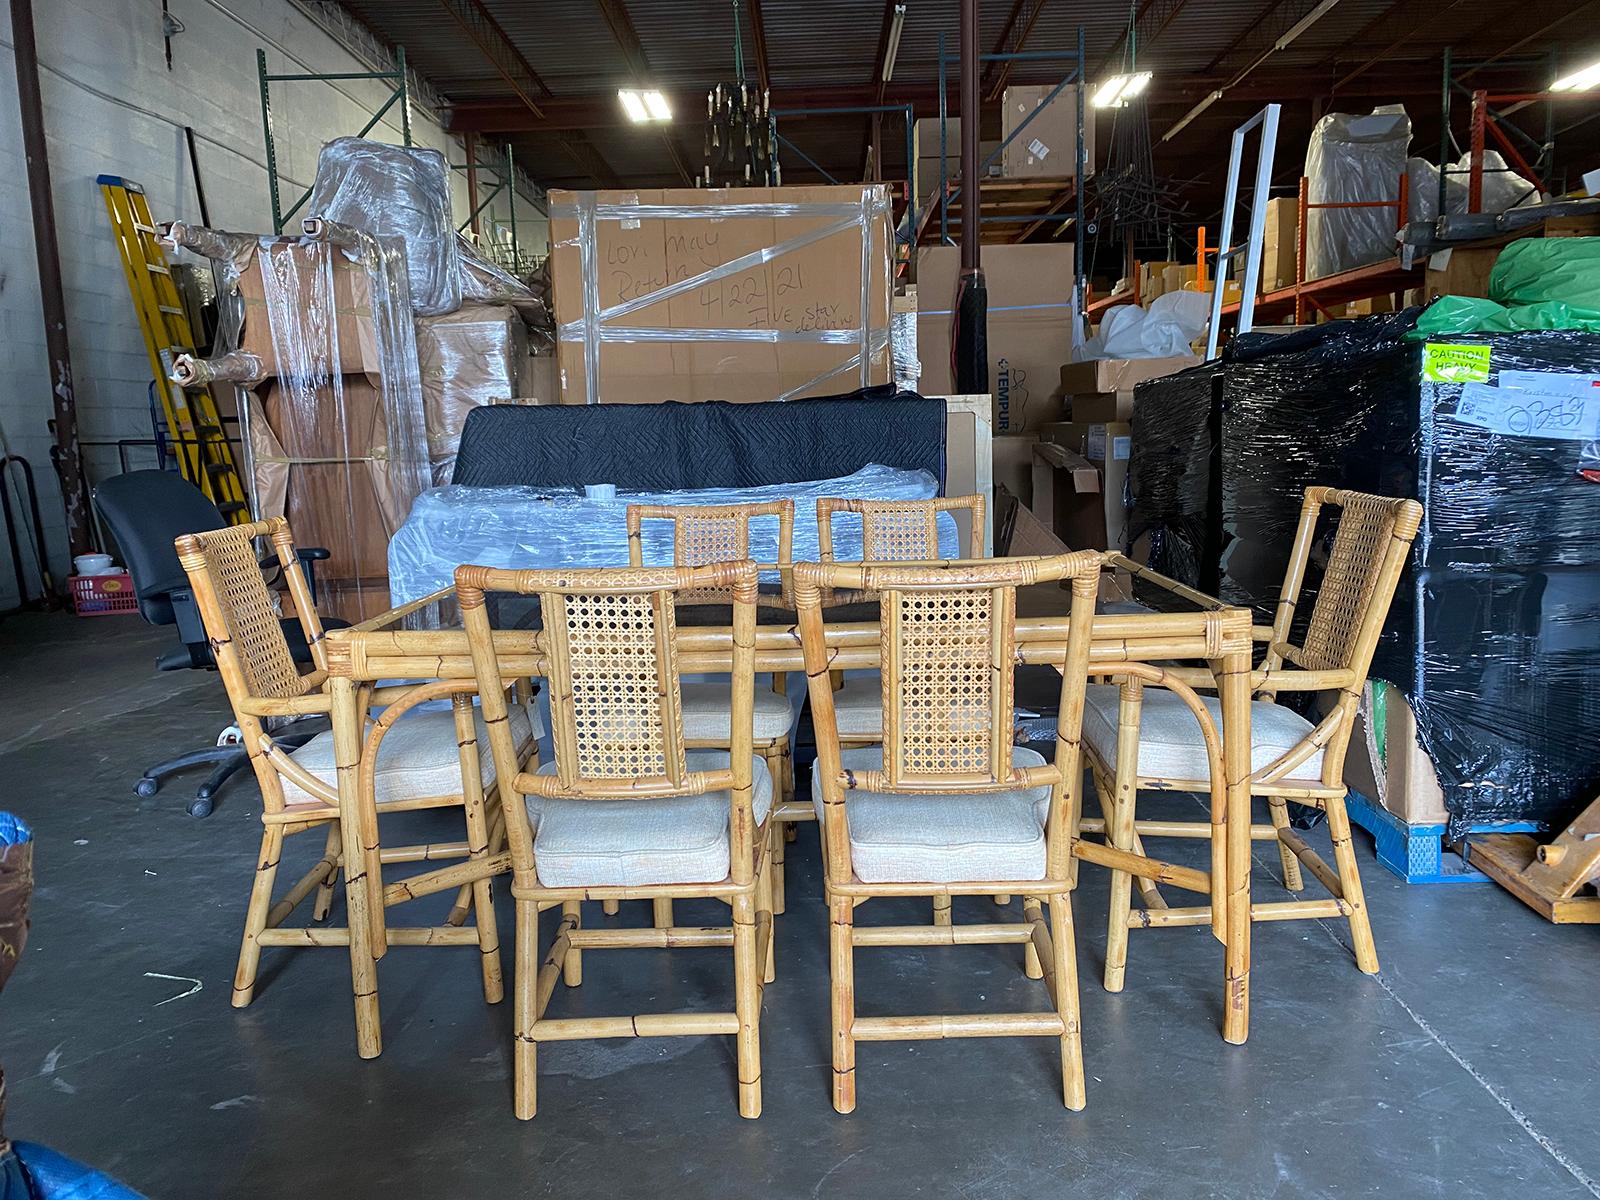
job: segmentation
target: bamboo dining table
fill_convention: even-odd
[[[1223,848],[1212,856],[1224,869],[1225,915],[1212,924],[1224,947],[1223,1038],[1241,1045],[1248,1037],[1250,953],[1252,615],[1118,556],[1109,554],[1093,634],[1091,673],[1113,676],[1119,664],[1190,663],[1187,674],[1204,675],[1219,696],[1225,801]],[[325,646],[343,846],[362,848],[362,867],[344,872],[358,1049],[364,1059],[381,1053],[376,963],[386,951],[377,812],[362,796],[358,772],[374,688],[399,679],[433,697],[450,694],[449,681],[458,681],[461,693],[477,691],[466,635],[461,628],[411,629],[396,627],[407,617],[453,598],[453,589],[443,589],[348,628],[327,632]],[[1017,592],[1016,639],[1020,664],[1055,665],[1065,656],[1069,593],[1053,585],[1036,585]],[[731,668],[732,636],[724,605],[680,606],[675,640],[678,668],[683,673],[725,673]],[[875,604],[854,603],[828,610],[827,642],[835,671],[879,668],[881,639]],[[758,673],[804,672],[801,645],[793,614],[768,607],[756,632],[755,668]],[[543,677],[546,662],[539,629],[497,629],[496,648],[505,682]],[[387,701],[397,695],[392,685],[382,692]]]

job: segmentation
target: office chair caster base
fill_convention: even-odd
[[[160,780],[146,776],[139,779],[134,786],[135,793],[141,797],[147,797],[154,796],[160,789]]]
[[[199,819],[208,817],[213,813],[214,801],[210,796],[197,796],[187,807],[187,813],[190,817]]]

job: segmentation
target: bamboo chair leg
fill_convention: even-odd
[[[854,1014],[853,946],[852,941],[853,904],[849,897],[830,899],[830,955],[833,1106],[841,1114],[854,1111],[856,1104],[854,1039],[852,1030]]]
[[[761,1112],[761,1072],[759,1034],[761,983],[757,973],[757,940],[754,899],[748,892],[733,896],[732,908],[736,1014],[738,1022],[737,1045],[738,1096],[740,1116],[751,1119],[759,1117]]]
[[[579,987],[582,982],[582,952],[578,947],[572,946],[567,949],[563,961],[563,980],[568,987]],[[564,917],[573,917],[574,928],[581,928],[581,902],[576,900],[563,901],[561,910]],[[670,901],[667,901],[668,913],[666,927],[671,925]],[[658,905],[663,902],[657,901]]]
[[[619,913],[620,902],[614,899],[602,901],[602,911],[605,916],[615,916]]]
[[[318,887],[312,915],[314,921],[320,922],[326,920],[330,914],[335,893],[338,871],[337,866],[329,874],[325,882]],[[330,822],[325,847],[325,856],[337,864],[341,854],[340,827],[337,822]]]
[[[247,909],[244,932],[232,996],[232,1005],[237,1008],[248,1006],[252,1000],[261,950],[259,936],[266,926],[273,888],[281,856],[284,837],[281,826],[269,826],[264,831],[258,862]]]
[[[953,920],[952,909],[952,899],[948,893],[934,895],[933,900],[933,926],[950,926]]]
[[[786,895],[785,842],[791,839],[793,832],[793,822],[773,822],[777,833],[772,844],[771,872],[772,902],[771,912],[774,916],[783,914],[786,910]],[[771,779],[775,806],[783,804],[789,791],[785,784],[788,767],[788,755],[778,745],[766,753],[765,759]]]
[[[757,880],[756,911],[771,914],[773,901],[773,886],[772,859],[775,853],[775,847],[783,845],[782,827],[774,821],[768,831],[769,852],[761,867]],[[775,981],[775,924],[769,920],[764,955],[765,965],[762,984],[769,984]]]
[[[1061,893],[1050,896],[1054,984],[1057,1010],[1064,1027],[1060,1045],[1064,1103],[1069,1110],[1080,1111],[1086,1106],[1086,1091],[1082,1053],[1078,985],[1075,952],[1075,938],[1069,896]]]
[[[446,919],[446,925],[460,927],[464,925],[473,903],[473,884],[462,884],[458,891]]]
[[[504,997],[504,984],[497,925],[492,895],[492,881],[486,877],[474,881],[465,889],[470,895],[474,921],[478,936],[485,1002],[497,1005]],[[471,788],[464,797],[464,813],[470,858],[481,860],[489,856],[493,834],[487,817],[481,788]],[[457,905],[463,899],[458,896]]]
[[[1033,941],[1024,942],[1024,970],[1026,978],[1038,980],[1044,977],[1044,969],[1036,947]],[[1023,906],[1025,915],[1030,911],[1030,905],[1037,904],[1037,900],[1024,897]]]
[[[537,952],[538,926],[538,906],[534,900],[517,900],[516,907],[514,970],[514,1051],[513,1078],[515,1115],[520,1120],[530,1120],[536,1113],[536,1076],[537,1044],[531,1035],[537,1019],[537,982],[540,964]]]
[[[1291,892],[1303,891],[1304,885],[1300,862],[1297,856],[1289,848],[1280,841],[1278,847],[1283,870],[1284,887]],[[1274,827],[1281,830],[1291,828],[1287,808],[1287,801],[1281,797],[1268,797],[1268,805],[1271,822]]]
[[[1360,970],[1368,974],[1376,974],[1380,968],[1352,841],[1351,829],[1344,798],[1328,798],[1325,807],[1344,899],[1350,906],[1349,922],[1356,959]]]
[[[1136,679],[1122,685],[1116,759],[1110,795],[1102,806],[1106,816],[1106,841],[1116,849],[1132,852],[1134,847],[1139,741],[1139,721],[1143,688]],[[1128,872],[1111,870],[1107,940],[1103,985],[1106,991],[1116,993],[1124,988],[1131,903],[1132,876]]]
[[[1011,895],[1007,894],[995,894],[992,899],[996,905],[1003,906],[1008,905],[1012,899]]]
[[[1142,902],[1146,908],[1157,908],[1168,907],[1163,897],[1155,880],[1137,876],[1133,878],[1133,886],[1138,890]],[[1132,850],[1143,858],[1148,856],[1141,837],[1135,829],[1131,836]]]
[[[658,898],[652,901],[653,911],[653,922],[656,928],[666,929],[672,927],[674,923],[673,902],[670,898]]]

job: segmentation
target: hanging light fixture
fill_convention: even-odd
[[[777,133],[767,91],[753,86],[746,80],[742,48],[740,1],[733,0],[735,79],[730,83],[719,83],[706,92],[707,116],[704,149],[704,165],[696,186],[714,187],[775,186],[781,182],[776,152]]]

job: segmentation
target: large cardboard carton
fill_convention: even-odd
[[[1425,300],[1430,301],[1444,295],[1472,297],[1487,297],[1489,276],[1503,247],[1490,247],[1468,248],[1457,247],[1440,250],[1430,256],[1424,278]]]
[[[1068,86],[1044,106],[1055,85],[1013,85],[1005,90],[1002,101],[1002,142],[1020,129],[1003,151],[1003,174],[1008,178],[1072,178],[1076,176],[1077,114],[1082,98],[1081,85]],[[1086,113],[1083,125],[1085,176],[1093,176],[1094,152],[1094,120]]]
[[[993,481],[996,489],[1002,486],[1025,504],[1031,504],[1033,491],[1033,451],[1039,437],[1032,433],[999,435],[993,438]]]
[[[937,117],[916,119],[913,126],[913,148],[916,165],[914,187],[920,206],[926,207],[937,200],[941,171],[941,149],[939,121]],[[946,121],[944,173],[948,182],[959,178],[961,149],[960,132],[961,125],[959,117],[948,117]],[[979,149],[980,167],[1000,147],[999,140],[980,140]],[[1001,175],[1002,163],[998,159],[982,174],[986,177]]]
[[[1434,764],[1419,744],[1415,715],[1399,689],[1377,681],[1373,688],[1376,720],[1369,720],[1367,703],[1359,708],[1346,756],[1345,777],[1348,785],[1411,825],[1445,824],[1448,816]],[[1374,729],[1381,730],[1382,737],[1374,737]]]
[[[761,401],[838,393],[861,385],[862,330],[868,343],[866,383],[890,380],[889,325],[892,240],[887,191],[881,183],[831,187],[648,190],[637,192],[552,192],[550,273],[559,337],[557,352],[562,402]],[[817,213],[772,216],[771,205],[819,205]],[[659,207],[705,211],[705,216],[655,216]],[[589,360],[599,364],[595,379],[589,379]],[[619,313],[617,307],[642,301],[637,308]]]
[[[415,319],[415,333],[430,460],[434,485],[448,483],[466,418],[473,409],[491,403],[528,396],[532,362],[526,327],[521,317],[508,305],[468,304],[451,313]]]
[[[1298,227],[1298,200],[1290,196],[1268,200],[1265,216],[1261,270],[1261,291],[1268,292],[1290,286],[1297,282]]]
[[[321,375],[329,373],[382,375],[384,368],[377,344],[369,267],[319,243],[299,245],[278,245],[270,253],[255,253],[239,275],[238,290],[244,307],[239,349],[261,358],[263,377],[307,373]],[[334,327],[331,339],[327,327],[330,296]],[[337,353],[337,367],[330,361]]]
[[[1123,498],[1131,450],[1131,425],[1121,422],[1091,423],[1074,421],[1047,425],[1040,430],[1041,448],[1048,443],[1060,446],[1098,470],[1098,491],[1087,491],[1087,478],[1076,461],[1058,462],[1050,452],[1035,451],[1033,511],[1075,549],[1124,549],[1129,514]]]
[[[1193,356],[1174,356],[1160,358],[1131,360],[1103,359],[1064,364],[1060,371],[1061,392],[1067,396],[1071,421],[1084,423],[1125,422],[1131,420],[1134,409],[1134,389],[1138,383],[1172,374],[1198,364],[1200,358]]]
[[[1071,354],[1072,328],[1070,313],[1073,265],[1072,246],[1004,245],[984,247],[983,257],[988,299],[989,386],[994,397],[993,424],[994,434],[1026,432],[1065,415],[1059,398],[1052,399],[1060,366]],[[932,246],[918,251],[920,392],[928,396],[955,392],[951,368],[951,328],[960,264],[958,247]]]

